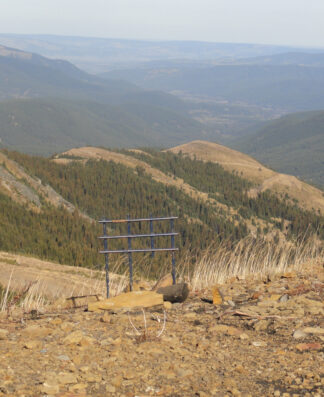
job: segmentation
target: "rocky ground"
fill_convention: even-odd
[[[141,310],[93,313],[87,312],[82,308],[56,311],[40,314],[34,312],[27,314],[22,318],[7,318],[3,315],[0,321],[0,395],[13,396],[180,396],[324,396],[324,277],[323,264],[317,264],[300,273],[291,272],[266,278],[261,281],[232,279],[220,287],[224,299],[222,304],[216,305],[211,302],[211,290],[192,294],[184,303],[174,304],[167,310],[165,323],[163,310],[145,309],[146,331],[144,325],[144,316]]]

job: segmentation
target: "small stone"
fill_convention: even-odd
[[[252,345],[256,347],[266,347],[267,345],[267,343],[262,341],[254,341],[256,342],[252,342]]]
[[[68,384],[77,383],[77,378],[75,374],[68,372],[60,372],[56,377],[56,379],[59,384],[64,384],[62,385]]]
[[[163,304],[165,309],[168,310],[172,309],[172,303],[168,301],[165,301]]]
[[[112,385],[107,385],[106,388],[106,392],[113,393],[117,392],[116,391],[116,388]]]
[[[35,340],[33,340],[25,342],[24,347],[24,348],[32,350],[39,348],[41,344],[40,342]]]
[[[259,332],[262,331],[266,331],[269,325],[270,325],[270,321],[268,320],[260,320],[256,322],[253,327],[255,330],[255,331]]]
[[[70,361],[70,358],[66,355],[59,355],[58,358],[59,360],[64,361]]]
[[[57,317],[57,318],[51,320],[50,323],[50,324],[55,326],[60,325],[62,324],[63,320],[61,318]]]
[[[282,295],[279,299],[279,302],[282,303],[283,303],[287,302],[290,298],[291,297],[287,294]]]
[[[84,391],[87,387],[88,385],[85,383],[78,383],[74,385],[69,387],[69,391],[74,392],[79,392],[77,391],[81,392]]]
[[[243,334],[239,334],[241,335],[239,336],[241,340],[245,340],[249,339],[249,336],[245,333],[241,333]]]
[[[212,288],[213,304],[215,305],[219,305],[223,303],[223,298],[222,294],[220,290],[217,286],[215,286]]]
[[[111,319],[111,314],[110,316],[109,312],[105,311],[103,315],[100,319],[100,322],[107,323],[109,323]]]
[[[84,335],[82,331],[76,331],[74,332],[73,332],[63,339],[63,343],[68,345],[73,344],[80,344],[80,343],[84,337]]]
[[[277,294],[272,294],[269,299],[273,301],[278,301],[281,297],[281,295]]]
[[[111,383],[114,387],[119,388],[121,386],[123,379],[121,375],[119,375],[111,379]]]
[[[0,329],[0,340],[6,340],[9,333],[9,331],[5,329]]]
[[[296,344],[296,349],[301,352],[305,351],[314,350],[320,350],[322,347],[320,343],[302,343],[297,345]]]
[[[59,385],[55,383],[49,383],[45,382],[41,387],[41,392],[46,394],[47,395],[57,395],[55,394],[59,393]]]
[[[299,329],[297,330],[293,333],[293,338],[298,339],[304,338],[308,335],[300,329]]]

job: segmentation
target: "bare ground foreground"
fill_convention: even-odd
[[[224,297],[221,304],[212,304],[212,291],[207,289],[198,293],[193,292],[185,302],[174,304],[167,310],[165,323],[163,309],[145,309],[146,331],[144,325],[144,316],[141,309],[134,309],[129,313],[121,311],[87,312],[85,307],[59,310],[54,306],[41,313],[26,313],[21,316],[8,318],[4,312],[0,320],[0,395],[9,396],[179,396],[293,396],[324,396],[324,274],[322,261],[304,267],[299,272],[291,271],[257,280],[250,278],[240,280],[234,277],[219,287]],[[137,336],[134,327],[138,330]]]
[[[105,290],[105,284],[103,272],[80,267],[74,267],[55,263],[38,259],[30,256],[26,256],[0,251],[0,283],[4,286],[10,284],[10,288],[16,291],[23,289],[31,283],[33,283],[33,289],[34,295],[39,295],[51,300],[63,297],[69,297],[75,295],[104,294]],[[111,287],[114,294],[125,286],[125,279],[124,277],[111,274]]]

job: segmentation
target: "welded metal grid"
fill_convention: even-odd
[[[98,238],[104,241],[103,242],[104,249],[98,252],[105,255],[106,288],[107,292],[107,299],[109,296],[109,254],[128,254],[130,285],[130,291],[133,287],[133,253],[145,253],[150,252],[153,257],[156,252],[171,252],[172,256],[172,272],[173,284],[176,284],[176,276],[175,253],[179,249],[175,247],[175,238],[178,234],[174,229],[174,221],[179,218],[173,216],[165,217],[134,218],[130,218],[128,215],[126,219],[113,220],[103,219],[99,221],[103,226],[103,235]],[[119,235],[109,235],[107,232],[107,224],[127,224],[127,234]],[[135,222],[149,222],[150,229],[150,233],[142,234],[132,234],[131,229],[131,225]],[[108,240],[118,240],[120,239],[127,239],[128,245],[127,249],[112,250],[108,248]],[[132,240],[136,238],[150,238],[150,248],[142,248],[132,249]],[[154,233],[154,222],[161,222],[164,221],[170,221],[170,232],[162,233]],[[157,237],[170,237],[170,247],[156,248],[154,239]]]

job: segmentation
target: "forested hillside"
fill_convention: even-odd
[[[233,142],[232,146],[255,157],[275,170],[295,175],[305,180],[318,185],[324,188],[324,111],[318,111],[314,112],[302,112],[289,115],[268,123],[248,137]]]
[[[47,155],[66,150],[72,147],[91,145],[116,147],[152,145],[153,146],[172,145],[190,140],[195,136],[206,133],[208,129],[186,115],[164,107],[147,104],[133,103],[114,105],[86,101],[55,99],[41,99],[23,99],[0,102],[0,136],[2,145],[8,148],[23,151],[27,153]]]
[[[209,196],[207,200],[192,196],[179,186],[158,182],[142,167],[132,168],[112,161],[96,160],[85,161],[68,155],[57,156],[61,163],[41,157],[33,157],[16,152],[4,152],[13,160],[19,164],[30,174],[40,178],[43,184],[50,184],[53,188],[78,209],[97,220],[104,216],[110,218],[123,218],[128,214],[137,217],[152,215],[176,215],[180,217],[176,227],[181,232],[176,244],[180,247],[180,255],[186,255],[187,250],[196,251],[226,241],[231,246],[250,233],[257,238],[275,239],[284,238],[293,240],[316,233],[319,238],[324,238],[324,218],[317,213],[303,210],[286,197],[279,198],[270,192],[263,192],[252,198],[247,192],[254,185],[237,174],[226,171],[219,165],[190,159],[186,156],[149,150],[149,152],[127,152],[127,158],[132,159],[139,158],[151,167],[186,183]],[[2,183],[1,204],[0,240],[2,249],[32,254],[64,263],[91,267],[96,266],[102,261],[97,253],[99,245],[96,237],[101,233],[99,226],[78,215],[77,209],[72,213],[55,208],[43,200],[40,211],[33,212],[8,197],[9,193]],[[114,233],[126,232],[118,227]],[[144,230],[145,225],[139,225],[140,230]]]

